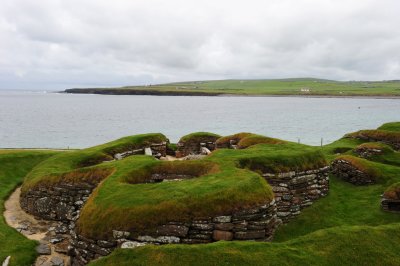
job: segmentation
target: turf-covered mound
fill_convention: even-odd
[[[381,176],[379,172],[375,166],[374,168],[374,163],[364,159],[349,155],[343,155],[338,157],[331,163],[332,173],[341,178],[347,181],[356,185],[364,185],[373,184],[381,181],[380,178]]]
[[[354,149],[354,152],[358,155],[363,158],[369,158],[385,154],[394,153],[393,149],[389,146],[382,143],[376,142],[369,142],[361,144]]]
[[[254,145],[261,144],[281,144],[285,143],[285,141],[256,134],[243,132],[242,133],[238,133],[233,135],[225,136],[218,139],[215,144],[219,148],[235,148],[244,149]]]
[[[379,127],[378,129],[381,130],[396,131],[400,131],[400,122],[392,122],[390,123],[386,123]]]
[[[397,182],[388,187],[385,191],[382,198],[381,205],[383,210],[393,212],[400,213],[400,182]]]
[[[347,138],[354,138],[364,140],[370,142],[375,142],[377,141],[382,142],[391,146],[396,150],[400,150],[400,132],[398,131],[394,131],[378,129],[376,130],[362,130],[352,133],[346,135]],[[394,127],[390,127],[388,128],[392,128]]]
[[[86,149],[62,153],[43,162],[37,167],[32,170],[26,177],[22,187],[22,194],[26,193],[28,190],[38,186],[48,187],[57,182],[66,181],[70,183],[77,183],[82,182],[97,183],[109,175],[113,167],[111,164],[104,164],[104,162],[113,162],[115,155],[144,148],[149,147],[153,144],[167,143],[168,139],[164,135],[156,133],[157,134],[145,134],[126,137],[104,144]]]

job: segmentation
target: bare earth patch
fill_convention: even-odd
[[[7,224],[15,229],[29,239],[39,241],[40,245],[36,248],[40,256],[36,259],[35,266],[49,266],[53,265],[60,266],[66,266],[70,265],[70,257],[66,255],[69,241],[69,235],[66,234],[68,231],[62,223],[54,221],[49,221],[38,219],[22,210],[19,202],[21,191],[18,187],[5,202],[5,211],[3,214]]]

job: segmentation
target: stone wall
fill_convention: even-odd
[[[400,213],[400,199],[388,199],[384,197],[383,197],[381,201],[381,206],[384,211],[394,212],[396,213]]]
[[[208,243],[221,240],[229,241],[234,240],[250,240],[267,241],[271,240],[276,229],[281,224],[281,220],[276,215],[277,210],[275,200],[258,207],[240,211],[229,215],[223,216],[209,217],[188,222],[170,222],[155,229],[152,233],[142,234],[139,232],[129,232],[113,230],[113,238],[105,240],[95,240],[86,238],[73,232],[71,246],[70,254],[72,258],[73,265],[84,265],[89,261],[99,257],[107,255],[116,247],[136,247],[150,243],[157,244],[180,243],[189,244]]]
[[[331,164],[331,169],[333,174],[342,179],[355,185],[365,185],[374,184],[375,182],[375,178],[370,175],[362,171],[349,162],[345,160],[341,159],[335,159]]]
[[[164,142],[160,143],[156,143],[152,144],[147,147],[145,147],[133,150],[129,150],[124,152],[114,154],[114,156],[113,156],[116,160],[120,160],[126,157],[134,155],[152,155],[157,158],[164,157],[167,155],[167,142]]]
[[[211,151],[215,150],[216,148],[215,141],[219,138],[214,136],[211,136],[207,138],[209,139],[195,140],[191,140],[183,142],[181,141],[177,143],[177,147],[176,156],[178,158],[184,157],[190,155],[194,155],[201,154],[203,153],[202,149],[203,147]]]
[[[50,186],[40,186],[30,190],[23,195],[20,199],[21,207],[27,212],[33,215],[49,220],[53,220],[62,221],[66,223],[69,223],[77,220],[79,216],[79,211],[86,201],[97,184],[85,182],[77,184],[72,184],[61,182]]]
[[[362,147],[358,147],[354,150],[356,154],[362,158],[369,158],[376,155],[382,155],[383,153],[383,149],[379,148],[372,148],[364,147],[360,146]]]
[[[313,202],[321,197],[326,196],[329,190],[329,166],[318,169],[299,172],[289,172],[276,174],[264,173],[263,176],[272,187],[275,195],[275,199],[277,207],[277,215],[283,222],[287,222],[292,218],[300,213],[301,209],[311,205]]]

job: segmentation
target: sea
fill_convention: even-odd
[[[374,129],[386,122],[400,121],[400,99],[292,97],[255,97],[235,96],[219,97],[195,96],[124,96],[77,94],[69,94],[45,91],[0,91],[0,148],[46,148],[63,149],[84,148],[104,143],[124,136],[154,132],[164,133],[173,143],[179,141],[180,137],[193,132],[203,131],[226,135],[242,132],[251,132],[282,139],[316,146],[333,142],[347,133],[363,129]]]

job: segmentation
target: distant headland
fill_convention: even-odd
[[[204,81],[195,81],[171,83],[151,85],[118,87],[112,88],[78,88],[66,89],[64,93],[94,94],[115,95],[147,95],[170,96],[296,96],[305,97],[309,96],[320,97],[355,97],[400,98],[400,80],[380,81],[340,81],[310,78],[291,78],[289,79],[275,79],[241,80],[237,79]]]

